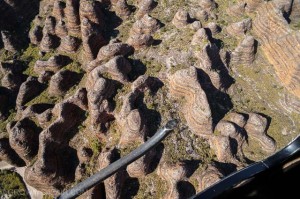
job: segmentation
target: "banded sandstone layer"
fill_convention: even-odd
[[[280,149],[296,135],[300,125],[300,100],[298,74],[299,49],[300,7],[298,1],[284,0],[265,1],[261,0],[230,1],[220,0],[159,1],[149,0],[130,1],[122,0],[101,1],[95,0],[57,0],[27,1],[4,0],[0,5],[0,28],[1,34],[0,55],[0,159],[16,166],[26,166],[24,181],[47,195],[56,196],[62,191],[91,175],[131,151],[152,136],[155,131],[169,119],[179,119],[180,126],[154,150],[106,180],[103,184],[88,191],[82,198],[101,195],[107,198],[186,198],[207,187],[231,172],[244,167],[253,161],[258,161]],[[30,14],[22,12],[22,5],[32,9]]]

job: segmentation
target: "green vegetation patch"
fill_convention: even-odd
[[[21,176],[15,172],[7,170],[0,170],[0,195],[10,199],[29,199],[25,185],[22,180]]]

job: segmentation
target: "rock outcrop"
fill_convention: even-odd
[[[171,95],[177,98],[184,98],[182,109],[182,111],[189,127],[195,134],[206,137],[212,134],[212,119],[210,107],[205,93],[202,88],[198,81],[197,72],[195,68],[191,67],[192,68],[177,71],[173,75],[169,77],[169,86]]]
[[[127,43],[134,47],[136,49],[138,49],[149,46],[153,43],[153,38],[151,35],[160,28],[160,23],[154,18],[146,14],[141,19],[136,21],[133,25],[130,31],[129,37],[127,41]]]
[[[115,84],[110,80],[105,78],[100,74],[99,74],[97,70],[94,70],[89,73],[86,84],[88,100],[88,104],[91,122],[92,125],[94,129],[96,129],[103,124],[104,124],[109,121],[113,118],[112,114],[113,108],[112,110],[112,105],[109,99],[112,98],[115,92]]]
[[[19,89],[18,96],[17,94],[16,104],[17,108],[19,108],[23,106],[28,102],[37,96],[43,91],[43,87],[45,87],[39,82],[38,82],[37,78],[29,76],[27,79],[24,83],[22,83]]]
[[[276,73],[283,85],[292,93],[300,99],[300,85],[298,77],[300,73],[299,56],[300,45],[298,45],[300,40],[300,31],[294,31],[290,28],[288,23],[285,19],[281,10],[272,2],[267,3],[263,4],[257,9],[257,16],[253,22],[253,30],[257,39],[261,43],[261,48],[269,62],[274,66]]]
[[[137,5],[138,9],[138,10],[135,15],[138,19],[142,18],[145,14],[149,14],[154,8],[156,6],[156,2],[153,0],[141,0],[140,2],[139,0],[138,7]]]
[[[276,143],[273,138],[272,138],[266,134],[266,133],[268,126],[267,118],[263,117],[263,116],[256,113],[251,113],[250,112],[249,117],[245,126],[245,130],[247,131],[249,137],[251,137],[255,139],[259,142],[263,150],[270,153],[274,152],[276,149]]]
[[[2,160],[10,164],[18,167],[26,165],[25,164],[24,162],[11,147],[9,143],[9,139],[5,138],[1,138],[0,141],[0,160]]]
[[[197,180],[199,184],[197,192],[198,191],[200,192],[209,187],[220,180],[223,176],[222,171],[213,163],[214,164],[209,164],[205,170],[201,175],[197,177]]]
[[[4,45],[4,49],[13,53],[16,53],[18,49],[17,44],[16,37],[15,39],[11,32],[7,31],[1,31],[2,40]]]
[[[50,71],[55,72],[59,71],[62,67],[66,65],[67,63],[68,62],[66,57],[61,55],[55,55],[51,57],[46,61],[39,60],[37,61],[36,62],[34,66],[34,71],[38,74],[40,74],[45,71]]]
[[[246,36],[244,39],[232,53],[231,56],[231,63],[235,64],[239,64],[247,66],[251,65],[254,62],[255,58],[256,50],[256,46],[255,39],[251,36]]]
[[[249,17],[248,19],[245,19],[239,22],[236,22],[231,24],[226,27],[226,30],[228,34],[235,37],[239,37],[244,35],[248,32],[249,32],[252,27],[252,21]]]
[[[60,192],[66,184],[74,179],[73,175],[75,172],[74,162],[70,161],[65,161],[67,157],[73,159],[72,155],[76,157],[76,154],[72,154],[68,145],[69,136],[72,129],[82,122],[82,118],[84,114],[83,110],[74,104],[67,102],[60,102],[62,103],[56,104],[52,112],[56,118],[53,123],[46,128],[40,133],[39,140],[39,147],[37,159],[33,165],[26,168],[25,173],[25,179],[27,183],[41,191],[48,194],[55,195],[59,194]]]
[[[185,164],[181,162],[177,163],[172,165],[167,163],[163,163],[158,167],[157,174],[166,181],[168,186],[168,190],[165,196],[163,197],[166,199],[178,199],[180,198],[180,194],[178,189],[177,186],[178,182],[179,182],[185,179],[187,174],[187,169]]]
[[[48,91],[50,95],[61,95],[65,94],[68,90],[78,82],[79,78],[79,74],[75,72],[67,70],[61,70],[59,71],[51,77],[49,84],[49,88]]]
[[[24,118],[16,123],[17,124],[10,124],[6,127],[9,133],[9,141],[10,145],[16,152],[26,163],[28,165],[38,152],[38,141],[39,133],[33,121],[29,120],[28,118]]]
[[[104,181],[105,190],[106,198],[109,199],[120,199],[121,197],[121,193],[125,179],[125,174],[123,170],[121,170],[119,171],[110,177],[105,180]],[[105,151],[101,153],[98,159],[99,166],[99,170],[103,169],[104,168],[110,164],[115,161],[119,158],[119,155],[116,149],[112,149],[112,150]]]
[[[181,10],[181,9],[177,11],[172,21],[172,23],[176,28],[180,29],[188,25],[190,21],[190,17],[188,12],[185,10]]]

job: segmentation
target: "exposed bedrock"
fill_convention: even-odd
[[[246,3],[246,11],[249,12],[254,12],[260,5],[260,4],[264,2],[264,0],[247,0],[245,1]]]
[[[104,181],[104,185],[105,189],[106,199],[120,199],[121,197],[121,193],[124,183],[126,175],[124,170],[121,170],[119,171],[110,177],[105,180]],[[99,157],[98,156],[99,170],[100,170],[106,167],[113,162],[119,159],[120,158],[120,154],[118,152],[114,147],[113,149],[107,150],[101,153]]]
[[[243,1],[244,2],[239,2],[231,6],[226,10],[227,14],[233,16],[237,16],[235,17],[241,16],[245,13],[245,9],[247,4]]]
[[[84,111],[75,104],[68,102],[60,102],[62,103],[56,104],[52,112],[55,118],[56,118],[53,123],[42,131],[39,137],[39,147],[37,159],[33,165],[25,169],[25,179],[27,183],[41,191],[48,194],[55,195],[59,194],[67,183],[73,182],[76,167],[78,164],[78,159],[75,150],[69,147],[68,144],[69,139],[73,136],[72,129],[77,127],[84,119]]]
[[[80,35],[80,24],[79,7],[79,0],[66,0],[66,6],[65,11],[67,30],[68,28],[69,33],[77,36]]]
[[[9,143],[9,139],[5,138],[1,138],[0,141],[0,160],[2,160],[8,163],[9,164],[19,167],[25,166],[25,164],[24,162],[11,147]]]
[[[235,64],[239,64],[247,66],[251,65],[254,61],[257,48],[257,43],[253,37],[251,36],[246,36],[234,51],[232,52],[231,57],[231,63]]]
[[[282,11],[278,8],[274,2],[269,2],[261,5],[257,10],[257,15],[253,23],[253,30],[257,39],[261,43],[261,48],[269,62],[274,66],[277,75],[284,86],[292,93],[300,99],[300,84],[299,80],[300,70],[300,66],[299,64],[300,58],[299,54],[300,50],[300,32],[291,29],[288,23],[284,17]]]
[[[186,179],[187,173],[188,172],[187,169],[186,164],[179,162],[175,164],[171,164],[164,162],[158,165],[157,173],[161,178],[167,182],[168,190],[164,197],[166,199],[180,199],[182,194],[178,188],[178,184]]]
[[[102,34],[102,31],[98,24],[96,24],[91,21],[87,18],[83,17],[81,21],[82,42],[83,46],[83,58],[81,58],[85,61],[91,61],[95,59],[100,48],[106,44],[106,42]]]
[[[249,17],[248,19],[245,19],[239,22],[236,22],[231,24],[226,27],[226,30],[229,35],[235,37],[240,37],[244,35],[251,30],[252,25],[252,21]]]
[[[241,128],[237,125],[235,123],[224,120],[222,120],[216,125],[215,130],[216,134],[218,134],[216,138],[212,138],[212,143],[211,147],[215,149],[217,156],[218,160],[222,162],[229,162],[233,163],[238,164],[239,161],[244,161],[245,158],[243,152],[243,145],[246,141],[246,137],[245,133],[242,128]],[[227,137],[230,139],[223,138],[223,136]],[[215,145],[215,143],[220,143],[219,145]],[[221,135],[221,138],[217,137]],[[228,153],[232,155],[227,155]]]
[[[123,104],[121,108],[121,110],[116,116],[117,123],[119,128],[122,133],[120,139],[119,145],[124,146],[129,144],[133,141],[143,143],[148,133],[148,129],[145,116],[142,113],[139,109],[135,107],[135,104],[142,93],[140,91],[136,90],[132,92],[123,97]]]
[[[267,131],[269,123],[268,122],[267,118],[259,114],[255,113],[249,113],[249,118],[245,126],[245,130],[247,131],[249,137],[253,138],[257,141],[258,141],[261,146],[263,150],[270,153],[275,152],[276,148],[276,143],[274,139],[267,135]]]
[[[190,67],[189,69],[185,69],[177,71],[171,76],[169,78],[169,86],[170,92],[172,96],[178,99],[183,98],[183,104],[181,108],[185,118],[189,127],[195,134],[206,137],[212,134],[212,115],[209,103],[207,97],[198,80],[196,68]]]
[[[220,180],[224,176],[222,171],[218,168],[216,164],[212,163],[213,164],[209,164],[206,169],[202,173],[200,176],[197,176],[197,180],[199,184],[198,187],[198,192],[202,191],[207,188],[209,187]]]
[[[21,120],[14,124],[12,123],[7,126],[7,130],[9,133],[9,142],[11,146],[15,151],[26,163],[28,165],[33,158],[37,155],[38,151],[38,144],[39,130],[33,121],[32,121],[27,118],[25,118]]]
[[[50,95],[62,95],[64,94],[73,86],[80,80],[80,74],[69,70],[61,70],[59,71],[51,77],[49,84],[49,86],[48,91]]]
[[[123,19],[129,18],[127,17],[131,14],[131,10],[126,0],[118,0],[117,2],[113,4],[113,9],[114,9],[117,16]]]
[[[180,9],[180,10],[177,11],[172,21],[172,23],[176,28],[180,29],[186,26],[190,23],[190,18],[189,13],[185,10]]]
[[[158,30],[161,26],[161,25],[158,20],[152,17],[147,14],[146,14],[139,20],[138,20],[135,22],[130,30],[129,39],[128,37],[127,43],[134,47],[136,49],[138,49],[150,46],[153,42],[154,41],[152,36],[151,35]]]
[[[19,89],[19,90],[16,101],[16,107],[19,108],[23,106],[28,102],[37,96],[44,90],[45,86],[39,82],[38,81],[36,77],[30,77],[32,76],[28,77],[26,81],[22,83]]]
[[[58,50],[65,53],[75,53],[79,47],[81,42],[78,38],[67,35],[67,36],[62,37],[61,42],[61,43]]]
[[[13,53],[16,53],[18,50],[18,41],[16,37],[15,39],[15,34],[14,36],[11,32],[7,31],[1,31],[1,35],[4,46],[4,49]]]
[[[97,24],[97,27],[101,29],[104,28],[105,23],[104,22],[104,15],[99,4],[100,3],[96,1],[84,0],[80,0],[80,5],[79,10],[80,20],[83,21],[85,17],[87,19],[92,23],[95,24]]]
[[[112,114],[113,108],[112,104],[110,100],[114,95],[116,91],[116,84],[111,80],[105,78],[96,70],[94,70],[89,73],[86,83],[86,85],[88,100],[88,104],[91,123],[94,130],[101,127],[101,126],[114,118]]]
[[[50,71],[55,72],[59,71],[62,67],[67,65],[70,61],[71,60],[67,57],[62,55],[55,55],[51,57],[46,61],[38,60],[35,63],[34,67],[34,71],[38,74],[39,74],[45,71]]]
[[[127,44],[122,43],[118,40],[113,39],[113,40],[110,41],[110,43],[100,48],[99,53],[98,51],[97,57],[96,59],[83,66],[85,70],[89,72],[98,66],[102,64],[112,58],[116,56],[121,55],[125,56],[130,54],[133,52],[133,48]]]
[[[158,4],[153,0],[141,0],[141,2],[140,0],[138,4],[137,8],[138,6],[138,11],[136,12],[135,17],[138,19],[142,18],[145,14],[149,14],[155,7]]]

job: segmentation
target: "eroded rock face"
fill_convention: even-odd
[[[0,159],[5,161],[10,164],[18,167],[23,166],[25,165],[24,161],[21,159],[11,147],[9,143],[9,139],[5,138],[1,138],[0,141]]]
[[[130,35],[127,41],[127,43],[134,47],[136,49],[138,49],[149,46],[153,43],[153,37],[150,35],[152,34],[160,28],[160,25],[158,21],[154,18],[153,18],[146,14],[141,19],[136,21],[133,25],[130,31]]]
[[[149,14],[149,12],[153,10],[155,6],[156,3],[152,0],[141,0],[140,2],[139,0],[138,9],[138,10],[135,16],[137,17],[135,18],[139,18],[138,19],[143,17],[145,14]]]
[[[34,71],[39,74],[45,71],[49,71],[56,72],[60,70],[61,68],[67,64],[67,58],[65,56],[59,55],[55,55],[51,57],[46,61],[42,61],[40,60],[36,61],[35,65],[34,66]]]
[[[247,120],[247,124],[245,125],[245,129],[248,133],[249,138],[250,137],[252,137],[255,139],[260,143],[262,147],[265,151],[270,153],[275,151],[276,149],[276,143],[273,138],[272,138],[266,134],[266,133],[268,126],[267,118],[263,117],[263,116],[256,113],[250,113],[249,115],[249,119]]]
[[[66,36],[61,39],[61,43],[59,49],[59,51],[67,53],[75,53],[77,50],[80,44],[80,41],[76,38],[68,35]]]
[[[234,51],[231,56],[231,62],[235,64],[243,64],[247,66],[251,65],[254,61],[255,59],[256,49],[255,44],[256,46],[255,39],[251,36],[246,36],[244,39],[238,46]]]
[[[13,125],[13,124],[8,125],[9,138],[9,142],[11,146],[16,152],[26,163],[28,165],[33,158],[37,155],[38,149],[38,139],[39,133],[33,121],[29,120],[28,118],[24,118]]]
[[[90,72],[87,80],[86,84],[88,99],[90,117],[92,125],[93,125],[95,129],[99,124],[103,123],[104,124],[112,118],[112,106],[108,99],[110,99],[113,95],[115,91],[115,85],[112,81],[105,78],[95,70],[95,71]]]
[[[168,191],[164,197],[164,198],[169,199],[178,199],[180,198],[180,194],[178,189],[177,187],[177,183],[181,181],[186,177],[187,173],[187,169],[185,164],[180,162],[179,163],[172,165],[171,165],[167,163],[163,163],[158,167],[157,174],[161,177],[166,181],[167,181],[168,187]]]
[[[125,175],[123,170],[121,170],[119,171],[110,177],[105,180],[104,181],[105,190],[106,198],[109,199],[120,199],[121,197],[121,193],[123,186],[125,178]],[[103,169],[114,161],[115,161],[119,158],[119,154],[118,154],[116,149],[112,149],[101,153],[98,159],[99,165],[99,169]]]
[[[103,37],[102,34],[101,30],[98,26],[94,24],[87,18],[83,17],[81,21],[82,40],[84,56],[84,60],[89,61],[91,61],[96,58],[97,54],[99,50],[106,42]]]
[[[169,77],[169,86],[171,95],[176,98],[180,98],[180,97],[184,98],[182,110],[184,114],[186,120],[189,127],[195,134],[206,137],[206,136],[211,135],[212,131],[212,120],[210,107],[205,93],[199,84],[197,76],[197,72],[195,68],[191,67],[190,69],[179,70],[173,75]]]
[[[234,16],[242,16],[244,14],[245,10],[245,9],[247,5],[245,2],[239,2],[235,4],[230,7],[226,10],[229,15]]]
[[[4,49],[11,52],[16,53],[17,51],[17,45],[16,45],[17,43],[15,39],[12,34],[8,31],[1,31],[2,40],[4,45]]]
[[[113,5],[114,9],[118,17],[119,16],[121,18],[122,18],[126,19],[131,13],[130,9],[126,1],[127,0],[119,0],[114,4]]]
[[[185,27],[187,25],[188,25],[190,19],[189,14],[187,11],[183,10],[178,10],[175,15],[172,21],[173,25],[175,25],[177,29],[178,27],[179,29]]]
[[[252,26],[252,20],[250,19],[245,19],[239,22],[233,23],[226,27],[226,30],[229,35],[234,36],[242,36],[246,34],[248,32],[249,32]]]
[[[39,148],[36,162],[25,170],[25,179],[27,183],[33,186],[39,190],[49,194],[55,195],[59,194],[62,188],[70,181],[74,180],[74,176],[70,175],[75,172],[74,162],[70,161],[65,161],[65,158],[73,158],[71,157],[77,154],[71,154],[72,150],[68,146],[68,138],[70,130],[78,125],[82,121],[82,117],[84,114],[83,110],[77,106],[71,103],[67,102],[63,102],[56,105],[52,111],[54,115],[57,119],[47,128],[42,131],[39,137]]]
[[[79,78],[79,77],[78,73],[72,71],[66,70],[61,70],[51,77],[49,84],[49,89],[48,91],[50,95],[61,95],[63,94],[76,84]]]
[[[43,90],[43,86],[44,87],[40,82],[38,82],[37,78],[32,77],[28,77],[26,81],[25,82],[21,84],[16,101],[16,106],[19,107],[24,106],[24,105],[35,97],[39,95]]]
[[[66,0],[66,6],[65,10],[66,22],[68,30],[71,34],[78,35],[80,35],[80,25],[79,8],[79,0]]]
[[[285,19],[281,10],[273,2],[269,2],[260,6],[257,10],[258,14],[253,23],[253,29],[256,36],[266,57],[269,61],[274,67],[277,75],[282,83],[291,93],[300,98],[300,85],[298,77],[300,69],[299,60],[299,39],[300,35],[299,31],[294,31],[289,27],[288,23]]]
[[[210,164],[205,170],[197,179],[199,184],[198,188],[199,190],[197,191],[202,191],[207,188],[209,187],[218,181],[223,177],[222,171],[214,164]]]

